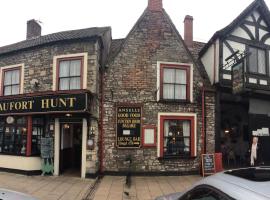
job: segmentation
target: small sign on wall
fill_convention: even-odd
[[[139,148],[141,144],[141,107],[139,106],[119,106],[118,105],[116,115],[117,113],[117,124],[116,143],[118,148]]]
[[[156,145],[156,127],[154,126],[147,125],[149,126],[145,126],[143,127],[143,131],[142,142],[144,147],[155,147]]]

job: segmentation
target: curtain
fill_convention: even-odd
[[[81,70],[81,60],[74,60],[70,61],[70,76],[80,76]]]
[[[163,98],[166,99],[174,99],[174,85],[172,84],[164,84],[163,87]]]
[[[59,71],[59,77],[68,77],[69,75],[69,62],[71,61],[62,61],[60,62]]]
[[[11,79],[12,83],[13,84],[20,84],[20,70],[13,70],[12,73],[12,81]]]
[[[172,69],[164,68],[164,78],[163,82],[166,83],[174,83],[175,81],[175,69]]]
[[[178,69],[176,71],[176,81],[174,81],[178,84],[186,84],[187,83],[186,76],[186,70],[182,70]]]
[[[188,121],[183,121],[183,136],[186,137],[190,137],[190,122]]]
[[[258,73],[266,74],[266,64],[265,51],[262,50],[258,50]]]
[[[184,100],[186,99],[186,85],[175,85],[175,99],[179,99]]]
[[[70,78],[70,89],[80,89],[80,77],[73,77],[75,78]]]
[[[166,137],[170,136],[169,135],[169,121],[167,120],[165,120],[164,123],[164,147],[166,147],[168,142],[168,138],[165,138]]]
[[[59,84],[59,89],[62,90],[69,90],[69,78],[61,78]]]
[[[4,78],[4,85],[11,85],[12,83],[12,71],[7,71],[6,73],[5,71]]]

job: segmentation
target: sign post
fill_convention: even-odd
[[[210,175],[215,173],[215,155],[213,154],[202,154],[202,173],[203,177],[206,175]]]

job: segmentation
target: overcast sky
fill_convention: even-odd
[[[25,39],[26,35],[26,21],[30,19],[36,19],[42,21],[42,35],[48,34],[61,31],[93,27],[112,26],[112,35],[114,39],[125,37],[147,6],[148,0],[42,0],[7,0],[1,2],[0,21],[1,25],[0,38],[0,46],[17,42]],[[226,26],[246,8],[253,0],[163,0],[163,5],[166,11],[169,15],[176,26],[181,35],[183,35],[183,20],[186,14],[194,16],[194,40],[206,42],[210,39],[214,32]],[[269,8],[270,0],[265,0]]]

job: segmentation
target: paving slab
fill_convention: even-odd
[[[202,176],[192,175],[190,176],[158,176],[138,177],[134,177],[136,176],[131,177],[131,186],[127,187],[125,184],[125,177],[121,176],[106,176],[102,178],[100,183],[97,188],[95,193],[91,199],[96,200],[112,200],[110,199],[119,200],[153,200],[158,196],[168,194],[174,192],[182,192],[188,188],[194,183],[202,179]]]
[[[88,193],[91,186],[94,182],[94,179],[82,179],[78,177],[54,176],[26,176],[12,173],[0,172],[0,188],[4,188],[13,190],[21,192],[32,195],[40,200],[82,200]]]

